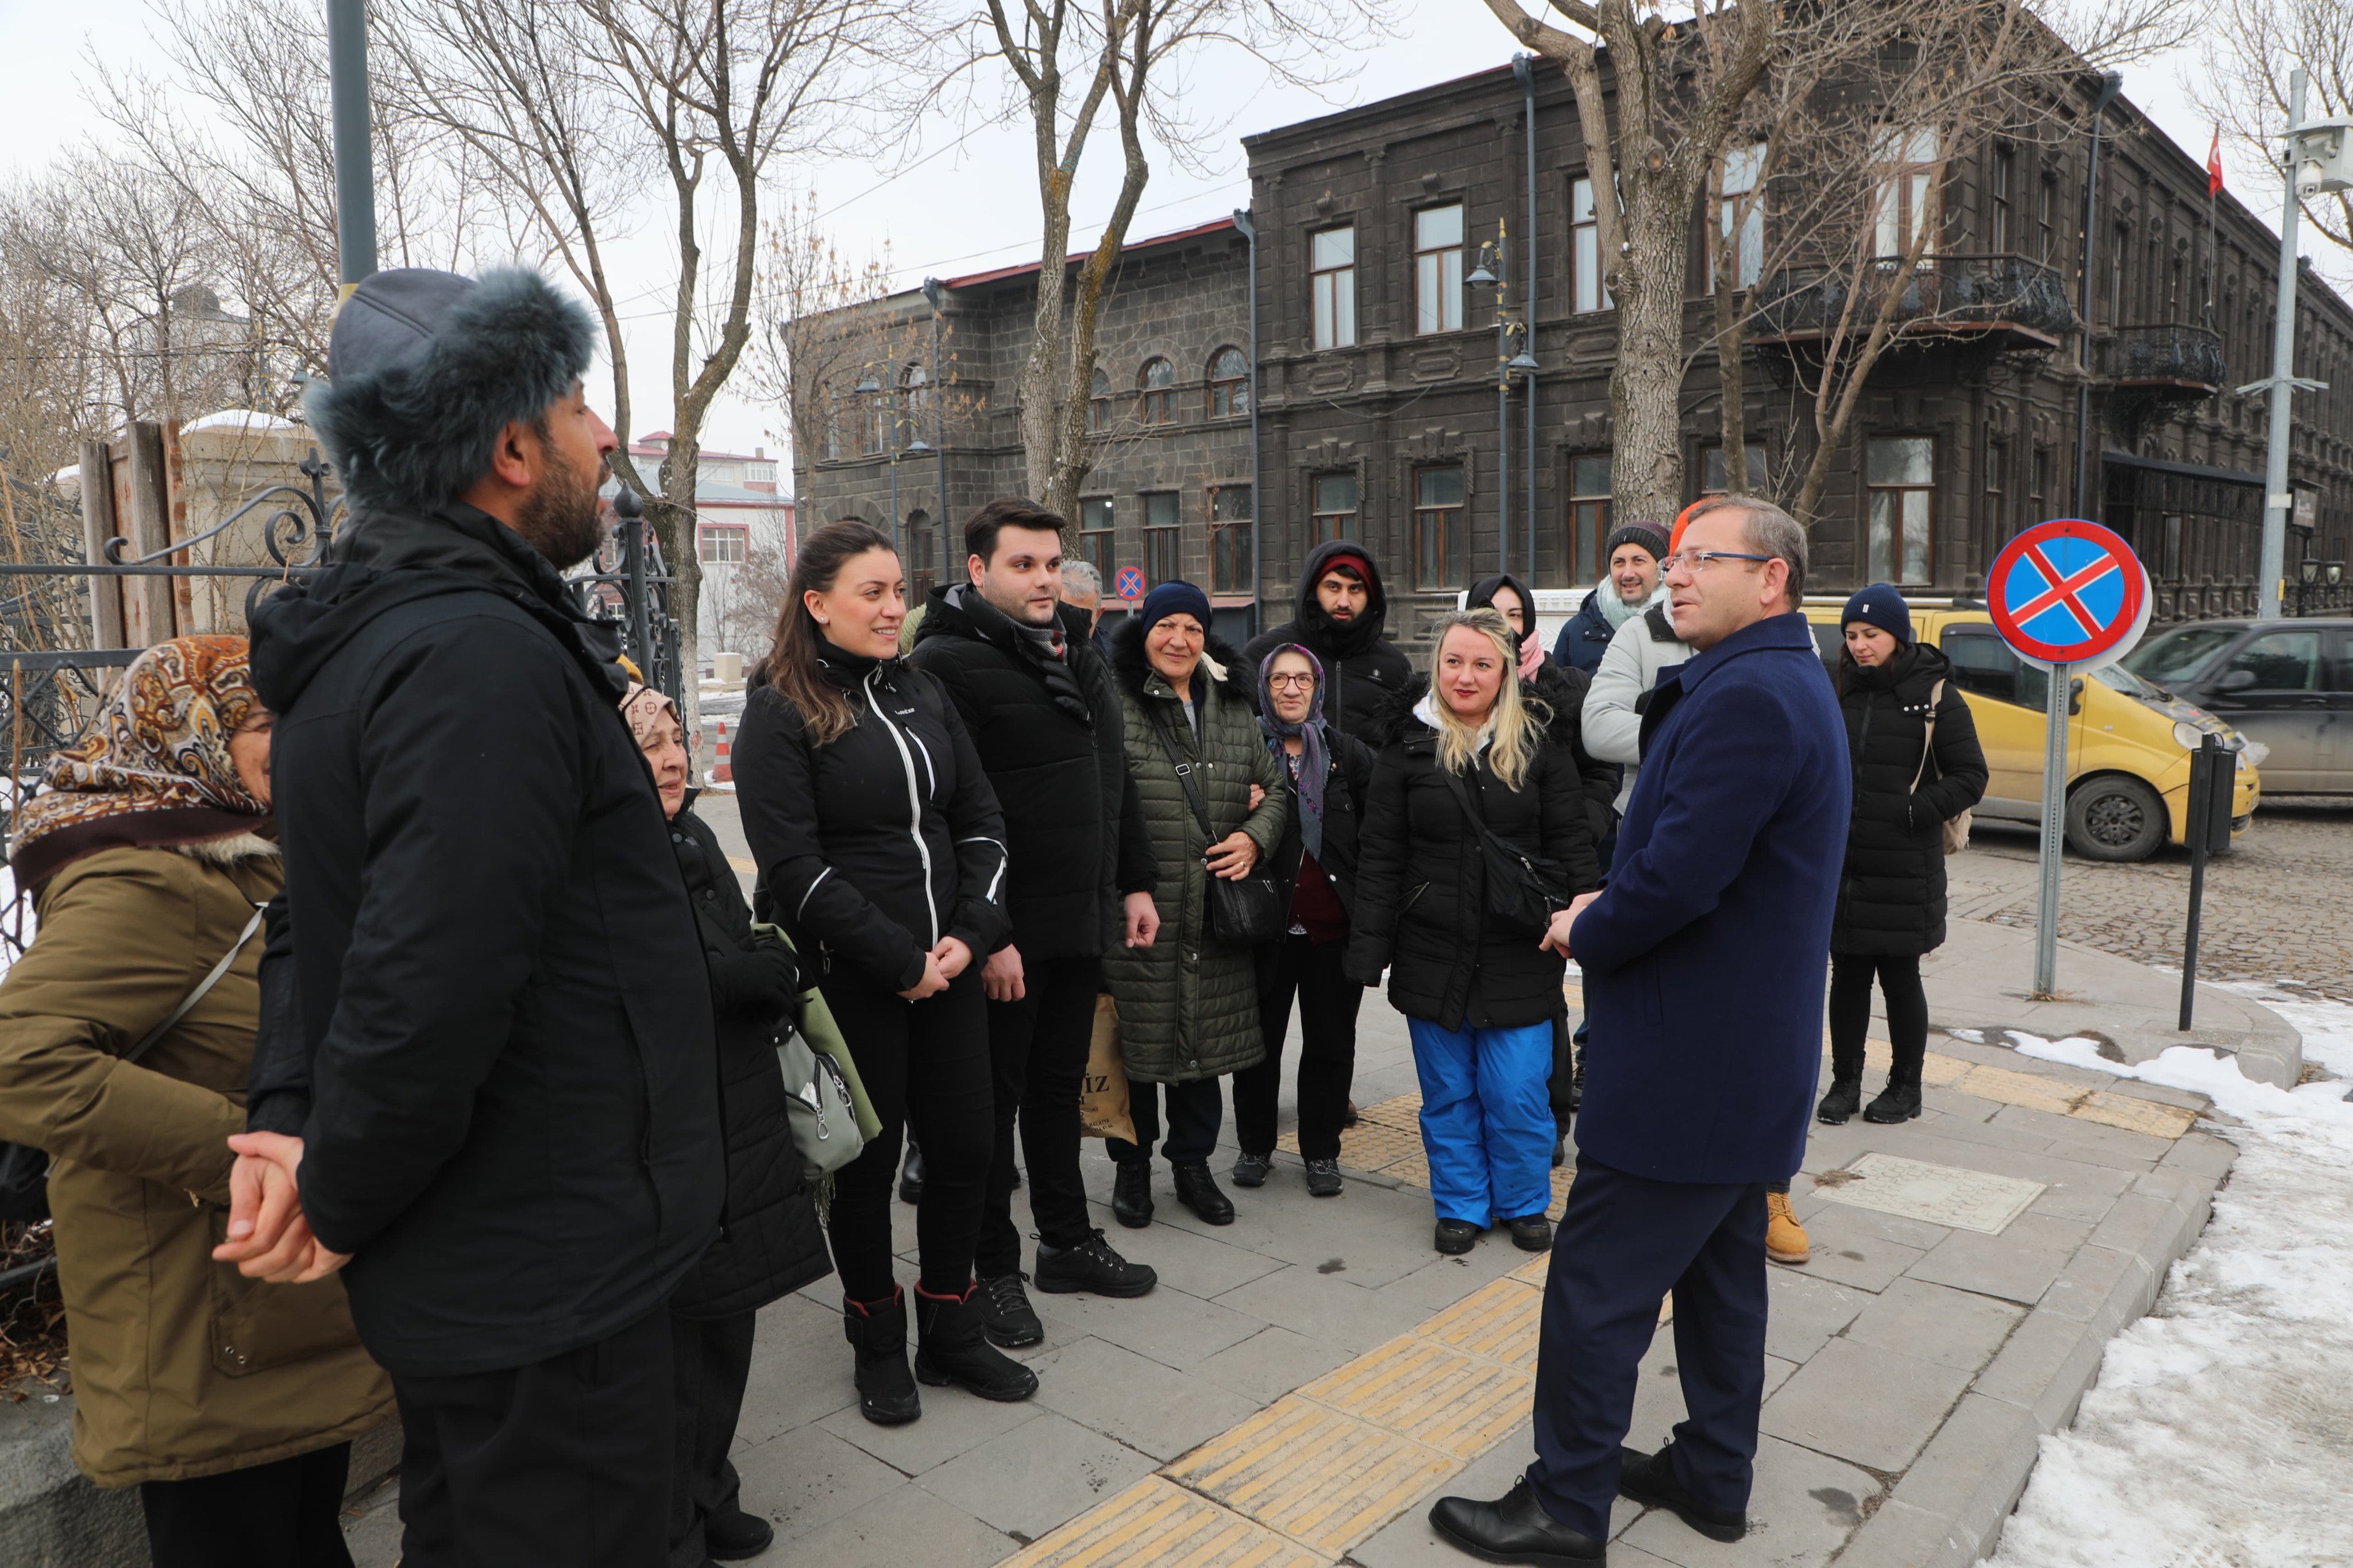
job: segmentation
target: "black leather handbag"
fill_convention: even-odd
[[[1280,939],[1286,928],[1280,889],[1268,867],[1268,857],[1261,854],[1250,873],[1237,880],[1208,874],[1204,903],[1211,935],[1228,946],[1252,946]],[[1209,845],[1219,842],[1191,763],[1185,760],[1156,710],[1152,721]]]
[[[1442,760],[1432,758],[1436,770],[1454,796],[1481,846],[1486,908],[1490,913],[1536,931],[1547,929],[1553,912],[1569,908],[1574,896],[1562,889],[1552,869],[1535,857],[1503,839],[1485,825],[1460,778],[1444,766]]]

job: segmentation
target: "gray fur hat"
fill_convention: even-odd
[[[305,411],[356,509],[430,510],[446,505],[489,470],[496,436],[508,422],[533,419],[586,373],[593,357],[596,331],[589,313],[535,273],[519,268],[492,269],[476,280],[433,269],[404,268],[374,273],[342,304],[331,333],[327,384],[310,390]]]

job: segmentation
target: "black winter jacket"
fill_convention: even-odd
[[[1588,675],[1597,668],[1616,631],[1602,610],[1600,595],[1605,592],[1616,592],[1613,584],[1606,583],[1588,593],[1576,613],[1558,634],[1551,656],[1561,665]]]
[[[1595,846],[1606,841],[1614,825],[1614,804],[1623,775],[1617,764],[1599,761],[1587,752],[1581,742],[1582,708],[1592,681],[1591,667],[1579,668],[1552,657],[1540,663],[1532,682],[1534,692],[1548,710],[1547,736],[1551,743],[1567,751],[1579,777]],[[1465,596],[1465,608],[1493,607],[1496,589],[1508,585],[1519,598],[1525,614],[1533,614],[1535,594],[1519,579],[1506,573],[1480,579]],[[1531,629],[1523,639],[1524,651],[1530,638],[1540,638],[1540,632]]]
[[[1009,866],[1005,894],[1011,938],[1026,961],[1099,957],[1124,937],[1123,895],[1154,889],[1156,872],[1151,843],[1126,761],[1119,689],[1089,637],[1087,612],[1060,605],[1066,661],[1090,711],[1084,722],[1055,704],[1039,665],[1021,646],[1022,635],[1006,616],[966,584],[939,586],[930,595],[909,665],[939,682],[954,701],[1002,809]]]
[[[796,1152],[786,1108],[788,1098],[776,1044],[799,991],[790,952],[771,935],[756,935],[736,875],[711,828],[693,813],[690,804],[670,821],[670,834],[709,968],[716,1024],[726,1191],[718,1235],[671,1298],[672,1312],[691,1319],[717,1319],[751,1311],[830,1273],[829,1251]]]
[[[1877,668],[1864,669],[1841,653],[1839,698],[1848,734],[1852,798],[1847,845],[1832,931],[1831,952],[1862,955],[1918,956],[1940,947],[1946,937],[1947,875],[1940,825],[1981,799],[1989,776],[1968,705],[1949,677],[1949,663],[1937,647],[1919,643]],[[1934,757],[1922,771],[1931,694],[1939,679],[1947,682],[1935,710]]]
[[[712,1019],[701,946],[649,771],[617,706],[623,681],[607,630],[580,617],[549,563],[487,513],[455,505],[429,517],[364,512],[335,543],[336,563],[318,578],[282,588],[253,615],[254,683],[278,718],[273,751],[278,819],[286,863],[295,1024],[256,1072],[274,1091],[252,1109],[257,1126],[302,1118],[302,1208],[322,1243],[354,1257],[343,1275],[355,1322],[371,1353],[399,1375],[464,1373],[519,1367],[602,1339],[659,1307],[711,1240],[723,1197]]]
[[[1311,553],[1298,581],[1295,618],[1261,633],[1246,643],[1236,676],[1242,687],[1255,693],[1258,669],[1267,654],[1281,645],[1293,643],[1308,647],[1324,667],[1324,712],[1331,725],[1370,743],[1377,715],[1388,700],[1413,679],[1412,664],[1403,651],[1385,636],[1387,596],[1377,564],[1364,547],[1347,540],[1324,542]],[[1352,623],[1336,623],[1324,611],[1314,590],[1335,555],[1352,554],[1364,562],[1370,574],[1366,611]]]
[[[934,679],[895,658],[876,661],[828,646],[821,659],[822,676],[848,696],[857,718],[852,727],[827,745],[812,746],[800,712],[765,679],[753,685],[732,759],[744,828],[759,867],[754,909],[791,933],[797,950],[828,977],[844,969],[867,983],[903,992],[923,979],[926,953],[947,935],[965,941],[977,960],[1003,944],[1008,928],[1003,902],[1008,866],[999,805],[953,702]]]
[[[1540,948],[1542,927],[1524,927],[1488,911],[1480,840],[1437,767],[1437,731],[1412,710],[1429,686],[1418,679],[1387,710],[1360,847],[1346,974],[1369,986],[1388,967],[1390,1000],[1399,1012],[1451,1028],[1527,1026],[1550,1019],[1560,1008],[1564,960]],[[1598,887],[1599,875],[1579,782],[1565,752],[1547,742],[1536,747],[1520,789],[1513,791],[1494,776],[1485,750],[1463,785],[1491,831],[1553,868],[1572,894]]]

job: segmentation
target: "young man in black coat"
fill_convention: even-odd
[[[1331,725],[1368,742],[1381,707],[1413,679],[1413,667],[1404,652],[1385,635],[1387,599],[1380,574],[1368,551],[1351,540],[1322,543],[1310,555],[1298,582],[1296,616],[1251,638],[1243,650],[1243,661],[1250,679],[1268,653],[1287,643],[1307,647],[1323,665],[1327,683],[1323,711]]]
[[[975,1262],[977,1304],[989,1339],[1007,1348],[1039,1343],[1044,1330],[1023,1289],[1019,1235],[1011,1216],[1017,1109],[1039,1245],[1034,1279],[1040,1291],[1134,1297],[1154,1289],[1155,1271],[1124,1258],[1091,1223],[1079,1163],[1079,1104],[1104,952],[1114,943],[1150,946],[1157,928],[1155,861],[1124,748],[1122,707],[1109,670],[1092,647],[1089,613],[1060,602],[1064,520],[1028,500],[1005,497],[984,505],[965,524],[967,581],[934,589],[909,663],[935,679],[955,700],[1003,810],[1009,869],[1006,896],[1013,936],[983,963],[995,1092],[996,1139]]]
[[[582,393],[596,332],[586,313],[532,273],[374,275],[342,307],[330,341],[330,383],[309,395],[310,420],[341,475],[353,509],[327,573],[280,589],[252,617],[255,683],[279,718],[274,750],[294,976],[290,1065],[258,1060],[241,1204],[229,1231],[248,1271],[278,1274],[308,1237],[309,1273],[341,1265],[362,1341],[392,1374],[404,1422],[404,1558],[410,1563],[544,1562],[642,1568],[665,1552],[671,1441],[670,1294],[713,1238],[723,1194],[712,1010],[702,948],[647,765],[615,706],[626,685],[615,641],[576,610],[558,573],[590,554],[604,530],[597,496],[615,439]],[[300,1221],[288,1225],[275,1200],[253,1227],[252,1193],[282,1199],[282,1177],[299,1184]]]

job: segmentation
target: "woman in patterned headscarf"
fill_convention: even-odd
[[[338,1521],[351,1440],[391,1414],[390,1384],[358,1344],[339,1279],[266,1284],[211,1258],[227,1226],[232,1134],[239,1133],[259,1009],[259,910],[283,885],[269,815],[269,714],[254,695],[242,637],[190,637],[156,645],[132,663],[85,739],[54,756],[37,794],[16,811],[10,867],[35,900],[39,936],[0,984],[0,1137],[47,1151],[52,1160],[47,1187],[73,1361],[76,1465],[100,1486],[140,1485],[153,1562],[349,1565]]]

